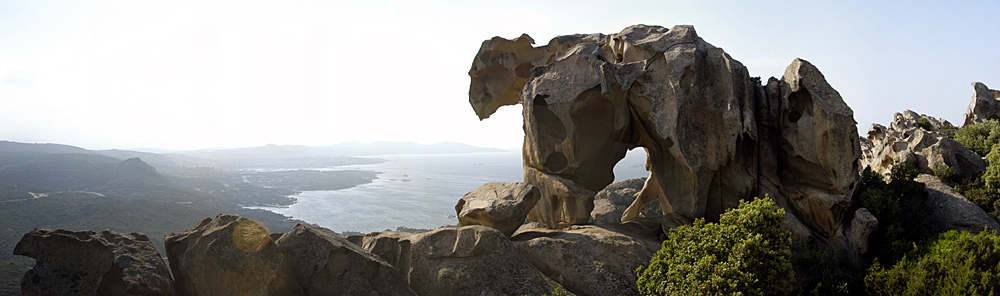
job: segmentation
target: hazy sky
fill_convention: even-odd
[[[528,32],[540,45],[557,35],[577,33],[615,33],[635,23],[668,26],[691,23],[703,38],[749,67],[752,76],[779,76],[796,56],[814,63],[853,108],[863,136],[872,122],[889,123],[894,112],[911,109],[960,124],[973,91],[970,83],[980,81],[995,89],[1000,88],[1000,1],[828,1],[807,5],[798,2],[742,1],[292,1],[0,1],[0,140],[65,143],[92,149],[123,148],[185,149],[283,144],[325,145],[343,142],[384,140],[429,143],[449,141],[504,148],[519,147],[522,137],[520,106],[504,107],[489,119],[480,122],[468,104],[468,70],[481,42],[494,36],[513,38]]]

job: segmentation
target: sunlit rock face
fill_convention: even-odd
[[[497,37],[484,42],[471,68],[470,103],[480,118],[486,118],[502,105],[522,104],[525,138],[523,149],[524,181],[538,187],[542,196],[528,217],[553,229],[587,223],[594,206],[594,195],[614,180],[612,169],[629,149],[641,147],[647,151],[650,176],[633,204],[623,215],[623,221],[637,217],[643,203],[659,199],[664,213],[676,213],[688,218],[704,217],[715,219],[726,209],[738,206],[738,200],[767,193],[789,212],[787,221],[792,228],[829,237],[841,228],[857,178],[857,163],[860,147],[852,111],[816,68],[804,60],[795,59],[781,80],[772,78],[766,88],[750,78],[745,67],[722,50],[699,37],[692,26],[665,27],[636,25],[615,34],[557,36],[545,46],[533,47],[527,34],[511,41]]]
[[[942,169],[950,169],[954,176],[969,179],[977,178],[986,168],[987,163],[977,154],[946,135],[943,131],[954,128],[950,122],[914,112],[909,110],[899,113],[895,113],[893,122],[888,127],[878,124],[873,124],[867,134],[867,138],[862,139],[864,151],[861,161],[863,167],[869,167],[875,172],[884,175],[888,175],[897,163],[907,163],[912,164],[923,173],[932,174],[936,167],[940,173]],[[925,117],[928,127],[921,127],[917,121]],[[936,176],[942,179],[946,176]]]
[[[205,219],[193,228],[180,233],[172,233],[165,236],[166,252],[174,279],[175,290],[181,295],[304,295],[298,283],[292,265],[284,257],[267,230],[254,221],[239,216],[229,215],[220,215],[213,219]]]
[[[1000,91],[996,90],[990,89],[984,84],[980,82],[976,82],[972,84],[974,89],[974,94],[964,117],[964,125],[969,125],[984,122],[982,121],[993,119],[1000,119]]]

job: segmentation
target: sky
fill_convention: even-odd
[[[482,41],[494,37],[515,38],[526,32],[541,46],[554,36],[578,33],[616,33],[630,25],[693,25],[701,37],[749,67],[751,76],[779,77],[794,58],[803,58],[816,65],[853,110],[862,136],[872,123],[889,124],[894,113],[909,109],[960,124],[973,93],[972,81],[1000,89],[1000,27],[995,12],[1000,10],[1000,1],[428,1],[0,1],[0,140],[37,143],[63,143],[91,149],[190,149],[258,146],[267,144],[326,145],[346,142],[405,141],[421,143],[458,142],[480,146],[516,149],[523,139],[521,106],[505,106],[487,120],[479,121],[468,103],[469,69]]]

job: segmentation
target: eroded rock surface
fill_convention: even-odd
[[[886,175],[890,173],[893,166],[897,163],[910,163],[924,173],[933,174],[936,168],[940,171],[950,169],[958,177],[969,179],[977,178],[986,168],[986,163],[979,155],[963,146],[943,133],[938,131],[954,127],[944,119],[938,119],[907,110],[894,115],[894,121],[887,127],[874,123],[868,132],[867,139],[862,140],[867,147],[862,160],[862,167],[870,167],[874,172]],[[925,118],[931,129],[925,129],[918,124],[919,118]]]
[[[488,183],[467,194],[459,200],[455,208],[460,226],[481,225],[494,228],[499,230],[508,236],[512,235],[524,222],[526,216],[539,199],[539,191],[535,186],[517,181],[516,183]]]
[[[984,122],[982,121],[993,119],[1000,119],[1000,91],[996,90],[990,89],[984,84],[980,82],[976,82],[972,84],[974,88],[974,94],[966,112],[964,120],[964,125],[969,125]]]
[[[229,215],[219,215],[214,219],[206,218],[191,229],[181,233],[173,233],[166,235],[165,243],[166,251],[175,282],[175,289],[182,295],[303,295],[291,264],[284,257],[265,228],[254,221],[239,216]]]
[[[935,177],[927,174],[921,174],[915,180],[926,185],[925,190],[928,194],[927,199],[912,206],[919,207],[919,212],[928,214],[915,218],[920,221],[923,229],[930,233],[942,232],[950,230],[961,230],[975,233],[984,229],[1000,230],[1000,225],[984,211],[952,188]]]
[[[478,225],[455,228],[445,228],[422,234],[408,234],[396,232],[385,232],[366,235],[362,238],[362,248],[384,259],[405,274],[411,288],[419,295],[539,295],[548,293],[561,285],[546,277],[525,258],[518,251],[505,234],[493,228]]]
[[[523,149],[524,181],[539,187],[542,196],[528,217],[553,229],[587,223],[594,208],[594,195],[613,181],[612,168],[630,148],[643,147],[647,152],[650,175],[634,204],[623,213],[624,220],[636,218],[644,203],[659,199],[664,214],[673,213],[689,219],[703,217],[714,220],[726,209],[737,206],[740,199],[767,194],[790,213],[787,226],[828,238],[843,230],[850,221],[844,221],[858,177],[859,142],[852,111],[814,66],[801,59],[794,60],[780,80],[772,78],[765,87],[750,78],[745,67],[722,50],[701,39],[691,26],[664,27],[636,25],[612,35],[590,34],[558,37],[545,46],[532,48],[526,35],[514,40],[495,38],[485,41],[471,69],[470,103],[481,119],[487,117],[500,106],[520,103],[523,107],[525,139]]]
[[[521,231],[512,239],[520,251],[530,262],[547,276],[557,281],[570,291],[579,295],[638,295],[636,267],[648,265],[652,257],[660,248],[660,240],[655,236],[646,236],[629,230],[628,226],[618,225],[589,225],[573,226],[563,231],[540,229]]]
[[[140,233],[125,234],[107,230],[101,232],[37,229],[25,234],[14,250],[14,254],[31,257],[36,260],[35,266],[24,275],[21,285],[21,295],[175,295],[166,265],[153,245],[145,235]]]
[[[275,242],[294,268],[296,276],[302,284],[303,291],[308,295],[415,295],[408,285],[404,277],[392,266],[382,259],[362,249],[329,229],[299,223]]]

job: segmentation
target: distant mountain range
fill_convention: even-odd
[[[257,147],[222,149],[211,149],[183,152],[182,154],[208,159],[237,159],[260,158],[327,157],[360,156],[394,155],[399,154],[447,154],[470,153],[499,152],[506,151],[501,149],[480,147],[457,143],[444,142],[430,145],[407,142],[381,142],[364,143],[352,142],[326,146],[278,145],[271,144]]]

